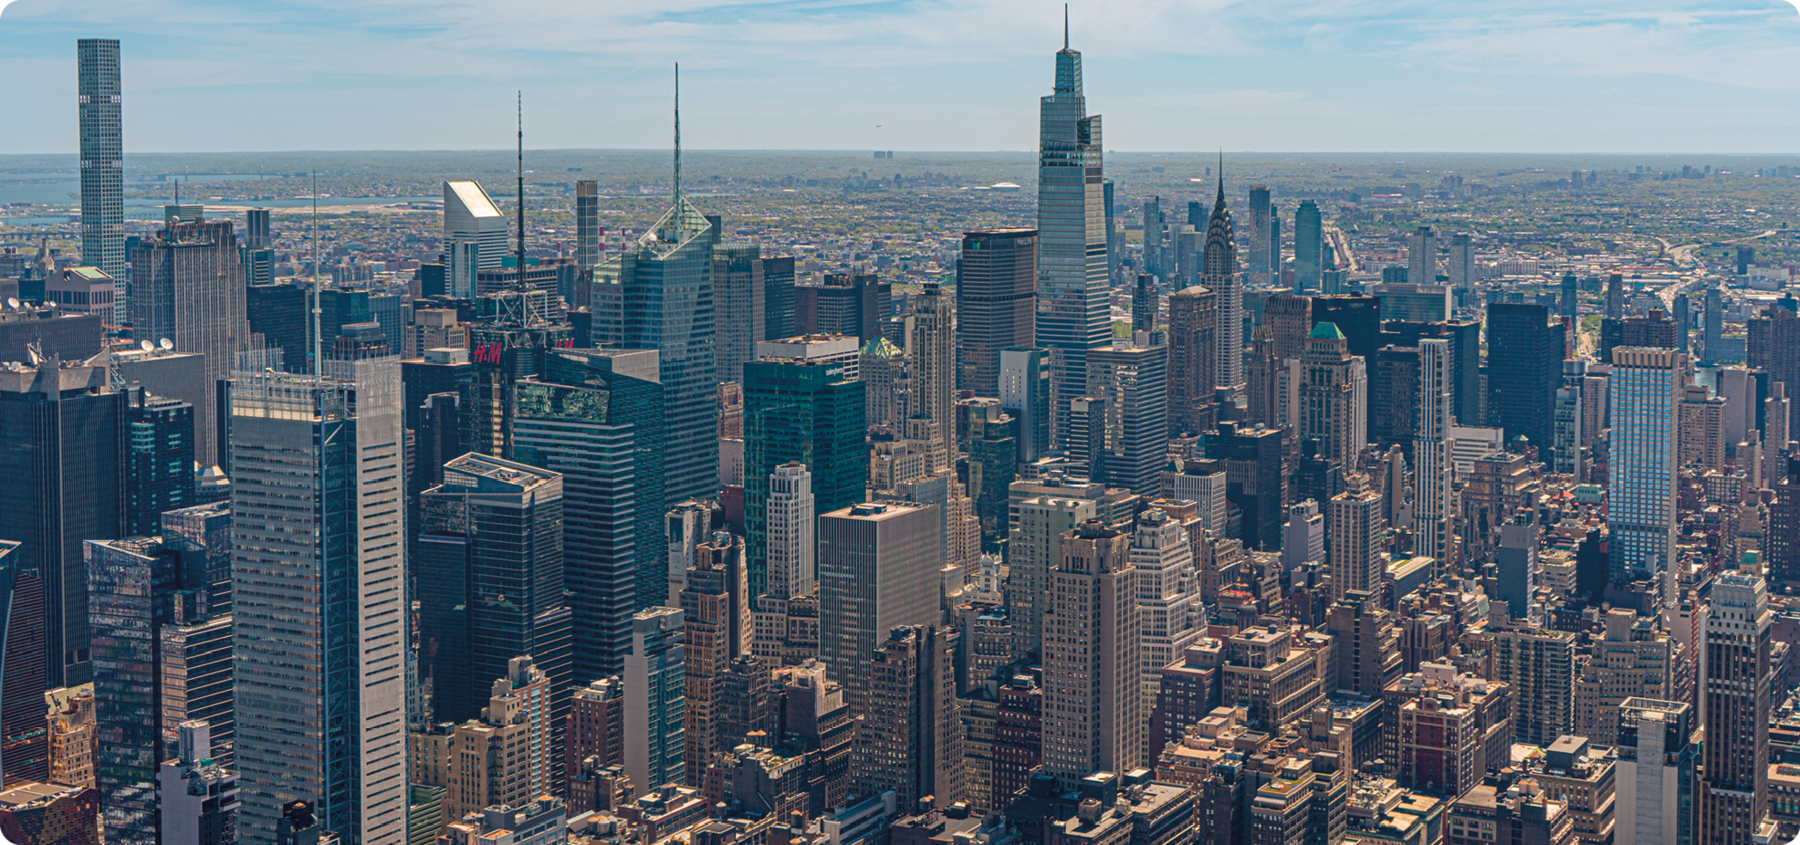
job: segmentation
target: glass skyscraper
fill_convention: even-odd
[[[80,39],[78,43],[78,92],[80,135],[80,166],[83,261],[117,278],[125,278],[126,266],[124,231],[122,173],[122,94],[119,41],[115,39]],[[126,296],[118,296],[115,321],[125,317]]]
[[[1086,352],[1109,344],[1111,335],[1103,174],[1101,117],[1087,114],[1082,81],[1081,54],[1065,46],[1057,55],[1053,93],[1041,99],[1038,217],[1038,263],[1036,345],[1050,349],[1058,442],[1066,430],[1070,400],[1080,397],[1086,386]]]
[[[667,594],[666,545],[662,538],[665,439],[664,394],[655,350],[564,350],[548,357],[543,375],[514,384],[513,457],[520,462],[563,474],[564,582],[572,596],[574,677],[578,685],[619,673],[630,644],[632,615],[642,608],[658,605]]]
[[[242,775],[241,831],[251,841],[269,841],[288,804],[299,799],[313,805],[322,826],[353,842],[400,842],[406,831],[407,636],[401,380],[397,358],[325,361],[319,378],[256,369],[234,372],[231,415],[233,610],[239,634],[235,646],[238,718],[237,763]]]
[[[760,360],[744,365],[745,443],[745,526],[752,598],[764,594],[767,582],[768,504],[771,474],[781,465],[794,461],[804,463],[812,476],[811,488],[817,514],[829,513],[863,500],[869,472],[866,415],[865,382],[845,376],[843,361],[791,360]]]

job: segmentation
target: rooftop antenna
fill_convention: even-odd
[[[315,169],[311,174],[312,222],[312,286],[313,290],[311,344],[314,366],[315,382],[322,381],[322,351],[321,328],[322,315],[321,298],[322,291],[319,279],[319,246],[317,173]]]
[[[674,132],[673,187],[674,203],[678,222],[682,198],[681,181],[681,157],[679,107],[679,63],[675,62],[674,102]]]
[[[1069,50],[1069,5],[1065,2],[1065,40],[1064,49],[1065,51]]]
[[[525,199],[523,187],[522,148],[522,90],[517,93],[518,147],[518,173],[517,177],[518,211],[517,279],[518,289],[522,296],[526,288],[526,244]]]

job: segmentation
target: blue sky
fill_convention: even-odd
[[[671,64],[683,63],[684,143],[695,148],[772,149],[1022,150],[1036,147],[1036,97],[1049,92],[1053,51],[1061,46],[1061,3],[1014,0],[656,0],[13,0],[0,0],[0,105],[6,116],[0,154],[75,150],[75,38],[116,37],[124,41],[126,148],[141,151],[344,149],[492,149],[512,146],[513,91],[525,89],[529,147],[639,148],[667,146]],[[1118,150],[1395,151],[1800,152],[1800,0],[1384,0],[1090,0],[1072,6],[1073,46],[1083,52],[1090,109],[1103,114],[1106,146]]]

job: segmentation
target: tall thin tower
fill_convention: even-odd
[[[1769,802],[1769,726],[1771,718],[1770,658],[1772,618],[1764,579],[1755,573],[1735,570],[1720,573],[1712,589],[1711,610],[1705,629],[1705,673],[1702,694],[1706,741],[1703,748],[1703,776],[1699,785],[1700,838],[1702,845],[1750,842],[1763,823]]]
[[[1440,571],[1448,570],[1453,546],[1450,541],[1452,469],[1449,436],[1452,397],[1451,386],[1453,375],[1448,340],[1434,338],[1420,340],[1420,387],[1415,439],[1415,548],[1417,554],[1434,558]]]
[[[1244,383],[1243,344],[1243,282],[1238,263],[1232,218],[1226,206],[1223,190],[1222,156],[1215,204],[1209,220],[1203,255],[1202,274],[1199,284],[1217,293],[1217,332],[1218,352],[1215,363],[1217,383],[1221,386],[1232,386]]]
[[[80,165],[83,261],[121,279],[125,277],[126,259],[124,244],[122,170],[122,93],[119,40],[113,39],[82,39],[78,41],[78,82]],[[120,294],[115,315],[123,317],[126,297]]]
[[[405,841],[407,820],[406,743],[406,575],[403,551],[393,538],[405,536],[400,372],[396,356],[325,359],[316,377],[257,369],[234,372],[231,413],[233,608],[237,635],[234,659],[237,711],[236,762],[242,774],[242,828],[250,841],[269,841],[289,801],[306,800],[320,812],[320,825],[362,845],[394,845]]]
[[[1086,352],[1109,344],[1110,334],[1102,149],[1101,117],[1086,114],[1080,53],[1069,48],[1065,18],[1065,47],[1057,53],[1053,93],[1041,99],[1038,223],[1038,287],[1037,346],[1051,349],[1055,430],[1058,443],[1067,429],[1070,400],[1078,398],[1086,386]]]
[[[909,438],[931,441],[932,470],[944,469],[955,464],[956,423],[953,416],[955,391],[955,333],[952,302],[935,283],[926,283],[916,302],[916,338],[914,342],[914,374],[917,386],[916,410],[907,427]]]

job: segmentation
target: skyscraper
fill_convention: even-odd
[[[1224,203],[1222,167],[1218,190],[1208,225],[1200,285],[1213,291],[1218,296],[1216,378],[1219,386],[1235,386],[1243,383],[1243,279],[1239,270],[1231,216]]]
[[[1224,461],[1227,471],[1227,500],[1239,508],[1243,516],[1241,537],[1245,546],[1252,549],[1271,551],[1279,548],[1282,534],[1286,487],[1282,465],[1282,429],[1260,426],[1246,427],[1234,422],[1220,422],[1216,438],[1209,433],[1206,439],[1207,457]]]
[[[1449,286],[1454,291],[1466,291],[1473,288],[1475,282],[1474,253],[1471,235],[1464,233],[1452,234],[1450,239],[1446,269]],[[1427,280],[1410,280],[1420,284],[1432,284]],[[1460,292],[1452,296],[1463,296]]]
[[[1488,359],[1489,423],[1502,428],[1508,443],[1522,436],[1538,449],[1541,460],[1548,460],[1552,453],[1555,391],[1561,383],[1564,348],[1563,326],[1549,323],[1549,309],[1542,304],[1491,302],[1488,307],[1487,336]]]
[[[652,607],[631,617],[631,650],[624,660],[624,768],[633,783],[658,784],[683,783],[686,777],[685,700],[685,632],[683,611],[674,608]]]
[[[1210,429],[1215,421],[1214,389],[1217,384],[1218,339],[1218,296],[1203,286],[1191,286],[1169,296],[1169,337],[1168,426],[1171,434],[1196,433]]]
[[[563,479],[558,473],[482,455],[470,453],[445,463],[442,483],[421,494],[422,523],[414,555],[421,675],[432,679],[433,711],[437,721],[463,722],[477,717],[483,705],[482,684],[507,674],[509,661],[525,654],[552,680],[557,720],[565,714],[573,673],[571,662],[571,613],[564,600],[564,512]]]
[[[444,246],[446,253],[446,293],[457,298],[473,298],[477,292],[476,275],[479,270],[501,270],[509,245],[508,221],[479,183],[472,181],[446,181],[444,185]]]
[[[713,275],[718,316],[717,345],[718,379],[725,382],[741,381],[743,363],[753,360],[756,342],[766,338],[766,288],[759,245],[751,243],[721,243],[713,248]]]
[[[1069,412],[1068,403],[1081,395],[1086,386],[1086,352],[1108,344],[1111,333],[1108,298],[1101,119],[1086,112],[1080,52],[1069,49],[1065,33],[1065,47],[1057,53],[1053,93],[1041,99],[1038,217],[1038,264],[1036,346],[1050,349],[1054,396],[1055,431],[1059,439]]]
[[[1753,572],[1732,570],[1719,573],[1711,591],[1711,612],[1705,623],[1705,676],[1701,691],[1706,740],[1702,751],[1703,775],[1699,785],[1699,844],[1714,845],[1748,842],[1762,828],[1769,803],[1769,727],[1771,720],[1770,660],[1772,617],[1764,579]]]
[[[240,806],[237,774],[221,765],[214,758],[210,725],[203,720],[180,723],[176,742],[171,750],[173,758],[161,762],[158,774],[159,811],[163,841],[195,843],[199,845],[223,845],[236,842],[237,814]]]
[[[406,829],[406,612],[404,524],[401,386],[397,358],[324,361],[318,377],[249,370],[234,373],[231,432],[234,611],[236,625],[237,763],[242,773],[243,831],[254,840],[272,836],[286,804],[297,799],[314,803],[323,826],[359,843],[399,842]]]
[[[126,271],[122,175],[122,93],[119,40],[113,39],[81,39],[77,42],[81,202],[83,262],[123,279]],[[122,307],[115,313],[121,318],[125,313]],[[119,296],[116,301],[122,304],[126,297]]]
[[[194,503],[194,406],[187,402],[154,396],[140,386],[126,389],[126,425],[129,439],[126,475],[126,523],[124,536],[149,536],[157,534],[162,513],[187,507]]]
[[[1614,584],[1643,579],[1664,580],[1664,601],[1673,601],[1678,446],[1676,421],[1683,377],[1680,354],[1668,349],[1621,347],[1614,350],[1610,400],[1612,428],[1607,507],[1611,536],[1609,567]]]
[[[576,249],[577,267],[590,271],[599,264],[604,247],[601,241],[602,234],[598,222],[599,197],[597,180],[577,180],[576,185]],[[575,306],[586,305],[591,303],[570,303]]]
[[[686,584],[680,597],[683,626],[683,660],[685,668],[685,705],[684,728],[687,783],[703,783],[705,770],[715,755],[731,750],[721,743],[721,717],[726,708],[724,680],[729,663],[750,653],[752,618],[742,539],[720,530],[698,546],[695,563],[686,573]]]
[[[1323,264],[1323,237],[1322,218],[1315,200],[1307,199],[1301,201],[1295,215],[1294,241],[1295,245],[1295,291],[1320,290]]]
[[[44,661],[46,689],[77,685],[90,681],[87,594],[82,544],[86,539],[122,537],[127,505],[124,477],[128,468],[125,396],[109,389],[105,357],[80,362],[45,361],[34,366],[14,363],[0,365],[0,477],[18,480],[0,490],[0,538],[16,538],[23,544],[8,558],[11,565],[42,579],[42,605],[15,607],[14,616],[23,623],[40,613],[28,627],[43,634],[42,648],[27,659]]]
[[[870,679],[868,657],[893,629],[905,625],[935,625],[940,618],[940,572],[944,563],[941,536],[942,518],[936,506],[916,506],[894,503],[868,503],[843,508],[820,515],[818,528],[819,610],[819,655],[833,678],[842,684],[853,714],[866,713]]]
[[[1098,520],[1089,520],[1063,536],[1060,561],[1050,574],[1049,611],[1045,619],[1043,667],[1044,687],[1043,761],[1045,773],[1056,777],[1059,786],[1069,790],[1092,773],[1128,771],[1140,765],[1145,725],[1141,665],[1141,631],[1137,598],[1137,573],[1130,560],[1130,537]]]
[[[869,468],[864,383],[845,375],[845,363],[820,360],[774,360],[753,361],[745,366],[745,524],[752,596],[764,595],[767,588],[767,512],[771,476],[781,464],[801,461],[810,473],[817,513],[828,513],[865,498]]]
[[[1385,561],[1381,550],[1380,537],[1384,527],[1382,512],[1382,496],[1377,492],[1366,490],[1361,492],[1345,492],[1332,497],[1326,504],[1325,526],[1328,539],[1327,546],[1328,563],[1332,577],[1331,592],[1334,599],[1343,597],[1349,591],[1375,592],[1381,589],[1381,574]]]
[[[196,454],[210,463],[217,433],[211,386],[229,377],[237,354],[247,349],[250,340],[246,308],[246,287],[242,274],[238,244],[230,221],[170,222],[156,237],[140,241],[133,251],[131,313],[134,335],[141,338],[170,339],[177,350],[204,353],[208,395],[196,403]]]
[[[934,471],[953,466],[957,452],[954,407],[956,391],[956,326],[951,301],[935,283],[927,282],[915,301],[915,329],[910,351],[915,390],[912,415],[905,425],[907,438],[934,444],[929,450]]]
[[[1104,481],[1110,486],[1126,488],[1141,495],[1155,495],[1160,485],[1160,472],[1167,463],[1169,433],[1167,372],[1169,347],[1110,346],[1092,350],[1088,356],[1086,395],[1104,402],[1104,435],[1089,432],[1089,445],[1103,469]]]
[[[1544,747],[1569,732],[1573,724],[1573,677],[1575,658],[1576,636],[1568,632],[1517,627],[1494,632],[1494,679],[1505,683],[1514,693],[1515,711],[1513,715],[1515,741]]]
[[[865,797],[892,790],[896,801],[915,807],[923,799],[930,798],[934,807],[945,807],[964,799],[964,728],[956,692],[955,649],[948,634],[951,629],[928,625],[896,627],[869,656],[870,689],[863,720],[859,722],[854,762],[856,793]]]
[[[1695,821],[1696,768],[1700,754],[1700,728],[1693,703],[1630,697],[1618,706],[1618,748],[1615,841],[1651,845],[1674,845],[1694,842]]]
[[[1605,319],[1617,320],[1624,318],[1624,303],[1625,299],[1622,274],[1614,273],[1608,276],[1605,295],[1604,314]]]
[[[722,235],[717,225],[687,199],[681,187],[678,88],[676,93],[673,205],[637,242],[637,248],[609,260],[596,272],[596,312],[600,311],[602,285],[616,286],[606,301],[616,313],[594,316],[618,324],[625,349],[658,349],[664,405],[665,441],[661,458],[667,501],[714,497],[718,492],[718,429],[715,290],[713,250]]]
[[[1000,353],[1005,349],[1032,346],[1035,336],[1037,273],[1037,233],[1035,229],[982,229],[964,234],[957,270],[956,310],[958,317],[957,352],[958,388],[974,391],[977,396],[999,396]]]
[[[1416,554],[1434,558],[1439,571],[1448,571],[1453,562],[1451,534],[1454,512],[1452,489],[1453,468],[1450,440],[1452,390],[1450,345],[1448,340],[1432,338],[1419,341],[1419,393],[1414,448],[1414,549]]]
[[[632,614],[662,601],[667,594],[667,547],[661,536],[666,497],[660,473],[663,443],[663,393],[655,350],[565,350],[550,357],[543,378],[522,380],[512,387],[514,460],[563,475],[564,579],[572,596],[573,664],[577,684],[618,674],[630,642]]]
[[[1162,211],[1159,197],[1153,196],[1143,203],[1143,268],[1146,273],[1160,276],[1163,272],[1164,217]]]
[[[1003,408],[1019,421],[1019,463],[1030,463],[1048,455],[1050,441],[1052,392],[1048,352],[1042,349],[1030,348],[1009,348],[1000,353],[999,397]]]
[[[1364,359],[1350,354],[1347,339],[1334,323],[1317,323],[1307,340],[1301,362],[1302,378],[1298,391],[1300,407],[1299,436],[1303,439],[1318,439],[1322,447],[1321,456],[1339,462],[1347,473],[1356,470],[1362,449],[1367,440],[1367,377]]]
[[[1278,246],[1270,243],[1274,218],[1270,189],[1263,185],[1254,185],[1249,188],[1248,201],[1250,220],[1249,255],[1245,258],[1253,281],[1260,283],[1268,281],[1268,271],[1271,265],[1271,256]],[[1222,165],[1220,175],[1222,199]]]
[[[1422,285],[1435,285],[1437,277],[1437,237],[1430,226],[1421,226],[1408,235],[1408,253],[1409,261],[1407,282]]]
[[[1044,620],[1048,611],[1050,571],[1060,563],[1062,536],[1083,522],[1096,516],[1095,502],[1089,499],[1054,495],[1018,497],[1015,493],[1010,510],[1014,523],[1011,527],[1008,554],[1010,574],[1006,587],[1009,625],[1012,633],[1014,657],[1040,652],[1043,646]],[[1017,482],[1014,489],[1029,483]]]
[[[803,463],[793,461],[777,467],[770,477],[768,503],[765,515],[765,592],[773,597],[786,598],[813,593],[817,585],[816,558],[816,501],[812,489],[812,476]]]

